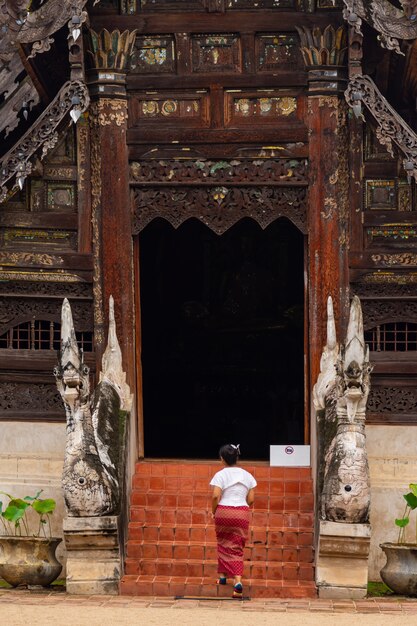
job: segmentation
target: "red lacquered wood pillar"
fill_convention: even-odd
[[[90,107],[91,147],[92,228],[94,263],[95,346],[97,354],[97,365],[101,368],[101,357],[107,341],[108,311],[109,295],[114,297],[117,333],[123,356],[123,366],[132,390],[135,378],[134,337],[134,299],[133,254],[129,185],[128,149],[126,141],[127,123],[127,100],[125,82],[127,65],[135,39],[135,33],[115,31],[110,33],[106,31],[98,33],[90,31],[90,46],[94,67],[88,72],[89,86],[92,103]]]
[[[323,34],[314,28],[307,37],[305,32],[300,32],[303,56],[308,69],[308,93],[307,122],[309,129],[309,223],[308,238],[309,306],[310,390],[316,382],[320,368],[320,358],[326,341],[327,297],[332,295],[339,341],[343,336],[349,303],[348,257],[349,241],[349,164],[348,108],[343,97],[346,86],[346,69],[343,64],[346,54],[346,37],[342,26],[338,31],[329,26]],[[329,46],[323,49],[323,41]]]

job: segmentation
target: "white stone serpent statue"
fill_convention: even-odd
[[[321,371],[313,391],[313,400],[319,420],[324,420],[328,432],[327,442],[322,441],[324,468],[324,473],[319,483],[321,487],[321,518],[328,521],[354,523],[367,523],[369,519],[370,495],[369,469],[366,449],[365,430],[366,406],[370,388],[370,375],[372,368],[369,363],[369,348],[365,345],[361,305],[359,298],[355,296],[352,301],[345,345],[339,348],[337,343],[332,301],[330,296],[328,302],[328,335],[321,362]]]
[[[57,386],[62,398],[66,413],[67,426],[66,445],[62,481],[65,502],[69,516],[77,517],[104,516],[118,513],[120,502],[121,468],[121,450],[126,413],[131,409],[131,396],[122,367],[122,357],[116,334],[113,298],[110,296],[109,311],[109,329],[108,344],[102,360],[102,370],[99,382],[93,394],[90,394],[89,369],[84,360],[82,351],[78,349],[70,305],[66,298],[62,304],[62,314],[60,364],[54,369]]]

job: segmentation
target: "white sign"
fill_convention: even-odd
[[[310,445],[296,445],[289,444],[285,445],[270,445],[270,466],[287,466],[310,467]]]

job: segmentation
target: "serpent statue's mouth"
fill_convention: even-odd
[[[347,383],[347,387],[350,389],[357,388],[361,388],[361,381],[357,380],[351,381],[350,379]]]
[[[66,387],[73,388],[77,388],[80,386],[81,382],[80,377],[79,375],[67,376],[64,374],[63,378],[63,382]]]

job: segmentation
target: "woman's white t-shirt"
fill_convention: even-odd
[[[216,486],[221,488],[222,492],[221,498],[219,504],[223,506],[247,506],[246,496],[249,490],[256,487],[257,483],[254,477],[248,472],[242,468],[234,466],[224,468],[215,474],[210,483],[211,486]]]

